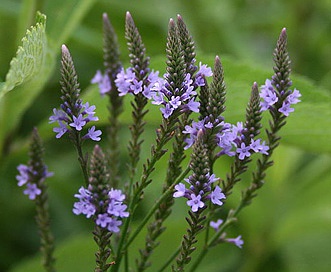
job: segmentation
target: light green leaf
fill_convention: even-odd
[[[22,84],[30,80],[39,75],[44,62],[46,57],[47,47],[47,40],[45,31],[46,25],[46,16],[39,13],[37,18],[38,22],[27,31],[25,36],[22,40],[22,45],[18,49],[16,55],[10,63],[10,68],[6,76],[6,80],[0,92],[0,99],[8,92],[12,90],[17,86]]]
[[[25,37],[22,40],[22,45],[18,48],[16,57],[11,61],[9,70],[6,77],[6,81],[0,85],[0,116],[0,149],[1,151],[7,136],[17,127],[22,115],[25,111],[33,102],[35,98],[41,91],[44,85],[47,81],[53,69],[55,62],[55,56],[49,48],[45,31],[46,25],[46,16],[39,13],[37,15],[37,23],[28,30]]]

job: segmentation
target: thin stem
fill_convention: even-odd
[[[181,247],[178,247],[176,251],[172,254],[166,262],[158,271],[159,272],[161,272],[165,270],[173,261],[179,253],[181,249]]]
[[[54,239],[50,227],[50,217],[48,209],[48,204],[46,190],[46,185],[43,184],[42,195],[36,199],[36,209],[37,211],[36,220],[39,230],[40,237],[41,243],[41,251],[43,254],[43,266],[47,272],[54,272],[56,271],[54,267],[55,260],[53,255],[54,249]]]
[[[81,138],[79,132],[75,133],[75,145],[78,155],[78,160],[80,164],[83,174],[85,182],[85,184],[87,187],[89,183],[88,179],[89,179],[87,167],[87,157],[83,155]]]
[[[147,161],[144,165],[143,169],[143,173],[139,182],[134,185],[133,197],[130,202],[129,207],[130,216],[125,220],[122,231],[122,235],[120,239],[116,256],[117,257],[116,264],[112,267],[112,271],[114,272],[118,271],[124,252],[125,254],[124,245],[128,237],[128,231],[131,220],[138,205],[142,197],[143,190],[152,182],[149,178],[150,174],[154,171],[154,167],[156,163],[166,152],[163,148],[167,142],[171,139],[172,133],[175,128],[176,121],[180,112],[174,112],[169,119],[163,119],[163,123],[160,128],[159,132],[157,134],[156,147],[152,146],[152,155],[151,159],[147,159]]]
[[[182,173],[173,183],[162,195],[155,203],[148,213],[142,221],[136,230],[128,241],[125,246],[125,249],[127,249],[130,244],[131,244],[141,231],[147,223],[149,219],[153,216],[154,212],[158,209],[159,206],[163,201],[165,199],[169,196],[170,193],[172,193],[173,189],[178,182],[184,179],[187,174],[189,173],[190,169],[188,166],[185,171],[182,172]]]

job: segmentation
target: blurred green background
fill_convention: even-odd
[[[58,271],[92,271],[95,247],[91,237],[92,224],[82,217],[74,216],[71,211],[74,200],[73,195],[83,183],[74,149],[66,139],[56,140],[51,127],[47,122],[53,108],[60,104],[59,69],[61,44],[66,43],[71,51],[84,95],[93,104],[97,104],[97,114],[101,119],[99,125],[103,129],[107,121],[106,100],[101,99],[95,86],[90,86],[90,80],[98,69],[102,69],[102,12],[107,13],[118,35],[123,63],[127,67],[128,58],[124,35],[125,12],[130,11],[140,32],[151,60],[151,67],[164,72],[165,48],[168,20],[178,14],[182,15],[196,43],[197,60],[212,65],[214,56],[219,55],[224,62],[228,96],[226,117],[229,122],[242,121],[252,82],[256,81],[261,85],[267,77],[272,75],[272,52],[281,29],[286,26],[289,39],[288,44],[294,74],[294,86],[302,92],[302,103],[295,106],[296,110],[290,117],[282,132],[282,144],[274,155],[275,165],[268,171],[267,182],[251,206],[240,214],[238,223],[227,234],[234,237],[241,234],[245,242],[242,251],[230,245],[223,245],[213,249],[197,271],[329,271],[331,266],[329,254],[331,250],[331,32],[331,0],[299,1],[276,0],[272,1],[254,0],[186,0],[182,1],[132,0],[50,0],[38,1],[0,0],[0,80],[4,81],[12,60],[28,27],[34,24],[35,10],[40,11],[48,17],[46,31],[50,55],[48,71],[34,88],[24,84],[6,95],[6,107],[0,108],[1,145],[3,149],[0,157],[0,271],[41,271],[38,253],[39,240],[34,220],[34,206],[16,185],[16,165],[27,162],[27,140],[33,126],[38,126],[46,146],[46,162],[55,174],[49,181],[50,206],[52,218],[52,227],[56,238],[58,262]],[[176,201],[174,212],[167,222],[168,230],[155,254],[157,260],[150,271],[162,264],[172,247],[176,247],[185,229],[184,218],[186,211],[185,202]],[[142,216],[159,193],[164,171],[161,166],[167,161],[166,156],[153,175],[155,181],[146,193],[144,201],[138,212]],[[159,110],[151,108],[156,114],[148,114],[142,161],[148,156],[155,136],[155,129],[160,120]],[[127,127],[131,121],[127,98],[125,112],[122,116],[121,142],[123,167],[123,185],[125,181],[126,146],[129,135]],[[249,173],[226,204],[226,209],[234,207],[242,189],[248,185]],[[231,160],[222,160],[215,168],[218,175],[224,178]],[[133,246],[133,260],[143,240],[139,239]],[[21,96],[13,102],[8,102],[15,93],[21,92]],[[20,100],[32,99],[21,107]],[[12,126],[7,125],[9,119]]]

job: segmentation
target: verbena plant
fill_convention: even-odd
[[[235,124],[227,123],[224,117],[226,96],[226,84],[221,58],[217,55],[212,69],[203,63],[197,64],[194,41],[182,17],[178,15],[176,20],[170,19],[168,29],[166,48],[166,71],[156,71],[151,68],[144,44],[131,15],[126,13],[125,33],[129,52],[130,66],[122,66],[116,35],[107,15],[103,14],[104,44],[104,68],[96,73],[91,82],[99,85],[100,94],[108,100],[109,121],[106,130],[97,129],[96,107],[81,99],[80,88],[72,57],[67,47],[62,44],[61,75],[61,104],[49,119],[57,138],[68,137],[76,149],[79,163],[84,179],[75,197],[76,201],[72,210],[75,215],[82,214],[94,222],[93,238],[97,245],[95,271],[145,271],[151,265],[156,247],[160,245],[160,237],[167,230],[165,223],[172,211],[176,198],[186,198],[187,215],[183,220],[187,225],[186,231],[178,243],[177,250],[168,254],[168,259],[157,271],[195,271],[210,249],[223,243],[229,243],[241,248],[244,243],[242,236],[228,237],[226,231],[237,222],[238,214],[251,203],[266,180],[266,170],[273,165],[272,155],[280,141],[279,131],[286,124],[286,120],[293,111],[292,105],[300,102],[300,92],[292,87],[290,61],[287,50],[287,36],[285,28],[281,30],[274,53],[274,75],[259,87],[257,83],[253,83],[243,120]],[[36,218],[40,233],[44,267],[46,271],[55,271],[54,244],[50,226],[46,179],[54,173],[49,172],[43,158],[43,144],[36,127],[32,134],[28,165],[18,165],[17,185],[25,187],[23,192],[36,204],[37,214]],[[132,96],[132,123],[130,127],[131,136],[128,145],[129,161],[125,162],[128,179],[124,181],[120,174],[121,164],[119,142],[120,116],[123,111],[123,100],[127,96]],[[149,158],[140,164],[148,102],[160,108],[161,124],[155,128],[155,142],[152,146]],[[133,223],[139,206],[143,202],[145,189],[155,182],[152,175],[157,167],[167,167],[159,195],[138,225]],[[241,181],[250,164],[254,164],[251,176],[235,208],[227,208],[226,204],[237,184]],[[130,246],[139,235],[145,235],[145,243],[140,250],[135,263],[129,263]],[[232,157],[232,163],[225,177],[219,177],[214,162],[225,156]],[[103,148],[97,144],[91,152],[84,149],[85,141],[102,141]],[[168,165],[156,165],[166,154],[168,159]],[[5,87],[8,92],[15,86],[15,82]],[[197,240],[202,240],[201,247],[197,247]],[[261,122],[264,117],[269,122]],[[96,125],[87,126],[91,122]]]

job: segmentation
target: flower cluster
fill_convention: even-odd
[[[174,198],[183,197],[188,198],[187,205],[190,206],[193,212],[197,212],[201,208],[205,207],[205,202],[209,199],[214,204],[221,206],[224,203],[220,200],[226,198],[224,194],[223,195],[222,190],[217,184],[212,191],[212,185],[214,182],[219,180],[214,174],[210,175],[209,172],[206,176],[208,182],[202,182],[198,181],[194,182],[192,176],[184,180],[190,185],[188,190],[183,183],[180,183],[175,186],[176,191],[173,195]],[[202,188],[198,193],[197,188]]]
[[[95,75],[91,80],[91,83],[94,84],[98,84],[99,88],[99,89],[101,96],[103,96],[109,92],[111,91],[111,82],[109,77],[107,73],[106,72],[103,76],[100,70],[98,70]]]
[[[51,124],[57,121],[58,127],[53,128],[53,131],[57,133],[56,138],[60,138],[66,133],[73,134],[75,135],[82,130],[85,125],[91,121],[98,121],[98,117],[94,116],[96,107],[93,105],[90,106],[88,102],[84,104],[80,98],[80,90],[76,72],[72,58],[68,49],[65,45],[62,45],[61,75],[61,91],[62,95],[60,99],[64,102],[60,105],[61,109],[57,110],[55,107],[53,110],[53,114],[49,119]],[[82,140],[91,139],[95,141],[100,141],[101,130],[95,130],[95,125],[89,129],[87,134],[83,136]],[[78,146],[77,137],[73,137],[77,143]]]
[[[265,141],[261,142],[261,139],[256,139],[258,140],[251,139],[250,144],[246,145],[244,141],[244,137],[243,132],[245,128],[244,127],[242,122],[238,122],[237,125],[226,123],[222,121],[219,125],[220,129],[220,132],[216,134],[216,138],[217,144],[221,149],[219,155],[225,154],[229,156],[233,156],[237,154],[240,160],[242,160],[246,157],[250,157],[253,152],[257,153],[268,154],[269,147],[265,143]],[[213,128],[213,124],[205,119],[198,122],[192,122],[192,126],[186,125],[183,133],[189,135],[185,140],[186,144],[186,149],[192,146],[196,140],[199,130],[204,130]]]
[[[180,89],[176,88],[174,93],[168,90],[166,80],[156,82],[153,87],[150,88],[151,92],[152,104],[159,105],[163,105],[164,107],[160,109],[163,115],[166,119],[177,109],[184,111],[189,110],[195,112],[199,112],[200,103],[195,100],[197,94],[195,90],[199,86],[205,86],[205,77],[209,77],[212,76],[212,72],[210,68],[200,63],[200,68],[195,77],[191,77],[190,73],[186,73],[185,79]],[[165,73],[164,78],[169,77]]]
[[[159,77],[159,71],[149,73],[145,81],[138,80],[131,66],[124,71],[124,67],[117,75],[115,82],[121,97],[127,94],[132,94],[136,95],[141,92],[147,99],[152,99],[152,104],[159,105],[163,105],[164,107],[160,109],[164,117],[167,118],[178,108],[184,110],[190,110],[194,112],[198,112],[200,103],[195,101],[195,98],[197,94],[195,90],[198,86],[205,86],[205,77],[209,77],[212,76],[212,72],[210,68],[200,63],[200,68],[194,78],[191,78],[191,74],[187,73],[187,74],[180,90],[177,88],[174,94],[167,89],[167,84],[165,78],[168,78],[166,73],[163,78]],[[92,80],[93,83],[99,83],[99,86],[101,92],[102,86],[100,88],[100,84],[106,79],[98,72]]]
[[[66,103],[61,104],[61,109],[59,110],[55,108],[53,110],[53,115],[49,119],[49,123],[57,122],[59,126],[54,128],[53,127],[53,131],[57,133],[56,138],[60,138],[66,133],[71,131],[74,129],[77,131],[81,131],[86,124],[91,121],[99,121],[98,117],[94,116],[96,107],[93,105],[90,106],[88,102],[84,104],[81,103],[81,100],[78,100],[75,106],[77,114],[76,115],[72,114],[72,109],[66,105]],[[101,130],[95,130],[95,126],[91,126],[93,127],[89,128],[87,134],[83,136],[83,139],[91,139],[95,141],[100,141]]]
[[[22,187],[20,186],[26,185],[26,189],[22,192],[30,197],[28,198],[32,200],[36,199],[36,197],[42,193],[41,189],[36,185],[40,182],[43,182],[46,178],[52,176],[53,174],[52,172],[48,172],[46,165],[44,168],[44,171],[40,181],[39,173],[36,171],[30,166],[24,165],[25,164],[20,164],[17,168],[18,172],[19,170],[19,175],[15,176],[18,182],[18,186]]]
[[[122,67],[122,69],[117,75],[115,81],[115,83],[118,89],[119,95],[119,96],[123,96],[129,93],[132,94],[137,95],[138,93],[142,93],[146,98],[150,99],[151,97],[150,91],[152,86],[160,84],[163,84],[163,79],[158,76],[159,72],[155,72],[153,71],[149,73],[146,80],[145,81],[141,80],[138,80],[132,68],[130,67],[125,70]]]
[[[264,100],[261,103],[261,110],[264,111],[268,109],[272,109],[277,102],[280,101],[281,97],[279,96],[284,96],[284,93],[278,94],[276,91],[273,85],[271,80],[267,79],[264,86],[263,84],[261,87],[260,97]],[[286,116],[289,116],[290,113],[294,111],[294,109],[290,107],[292,104],[296,104],[301,101],[297,98],[301,97],[301,96],[300,92],[296,89],[292,90],[294,91],[289,90],[290,93],[289,93],[283,101],[281,107],[277,110],[282,113]]]
[[[74,203],[73,213],[77,215],[84,214],[88,218],[94,216],[95,220],[95,223],[103,228],[106,228],[110,231],[115,233],[119,232],[119,227],[122,223],[118,218],[128,217],[130,213],[126,212],[127,205],[123,204],[125,197],[121,190],[117,190],[111,189],[108,193],[108,197],[106,201],[98,201],[97,197],[94,196],[89,189],[85,189],[84,187],[81,187],[78,194],[74,196],[80,200]],[[99,212],[99,210],[105,210],[105,212]]]

